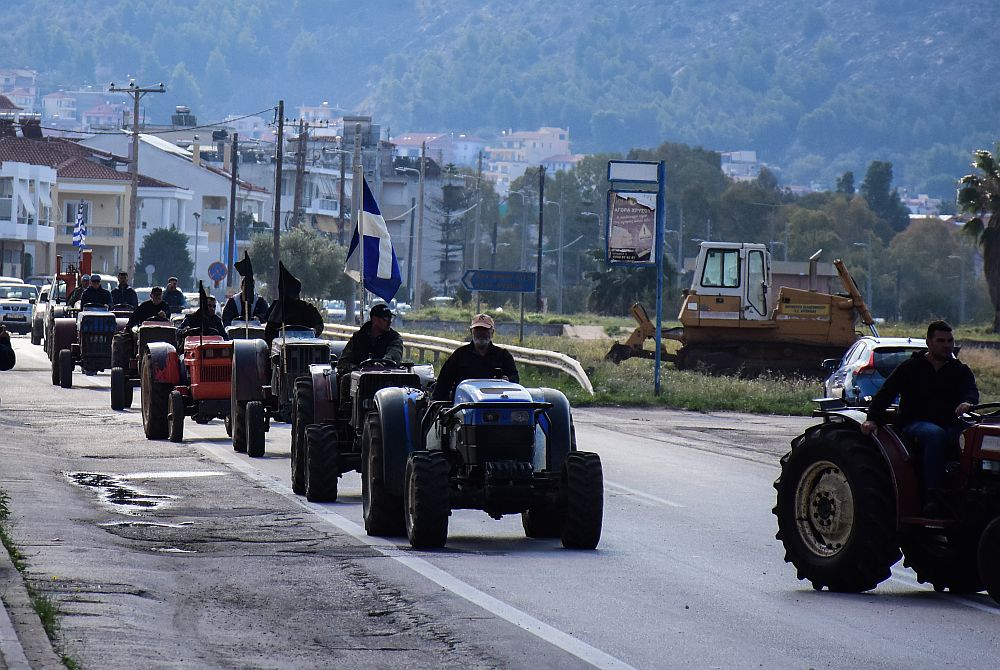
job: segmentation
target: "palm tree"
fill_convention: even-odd
[[[974,215],[964,226],[964,231],[976,239],[983,251],[984,268],[990,299],[994,309],[993,332],[1000,332],[1000,167],[995,156],[989,150],[977,150],[972,166],[981,172],[961,177],[957,197],[958,204],[962,211]]]

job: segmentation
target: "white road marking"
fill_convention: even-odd
[[[221,476],[230,476],[230,472],[210,471],[165,471],[161,472],[143,472],[120,475],[119,478],[127,480],[134,479],[163,479],[186,478]]]
[[[604,482],[605,486],[623,491],[631,495],[650,501],[670,507],[681,508],[685,507],[685,505],[649,494],[640,491],[624,485],[606,480]]]
[[[260,471],[234,454],[203,444],[195,444],[199,449],[214,459],[232,466],[271,491],[292,501],[390,559],[394,560],[467,601],[509,622],[544,641],[563,650],[596,668],[612,670],[636,670],[633,666],[596,648],[591,646],[480,590],[428,562],[405,551],[389,540],[368,536],[364,528],[321,504],[307,502],[293,493],[285,482]],[[191,437],[209,437],[195,434]]]

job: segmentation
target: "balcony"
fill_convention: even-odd
[[[336,217],[340,217],[340,210],[338,201],[333,198],[312,198],[311,201],[304,202],[303,209],[306,215],[314,214],[322,216]]]

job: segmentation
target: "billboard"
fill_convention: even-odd
[[[656,224],[656,193],[612,190],[609,194],[608,212],[607,259],[609,264],[636,265],[656,265],[656,260],[654,252]]]

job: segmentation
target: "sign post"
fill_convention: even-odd
[[[482,291],[513,292],[522,294],[520,317],[519,342],[523,343],[524,320],[523,293],[534,293],[536,289],[536,274],[532,272],[470,269],[465,272],[461,280],[464,287],[471,291]]]
[[[663,262],[665,227],[665,162],[633,161],[608,161],[608,180],[611,186],[608,192],[607,205],[606,263],[611,266],[656,266],[656,317],[654,371],[654,394],[660,395],[660,383],[662,328]]]
[[[215,288],[218,288],[221,282],[227,275],[227,269],[226,264],[220,261],[215,261],[208,266],[207,271],[209,276],[214,282]]]

